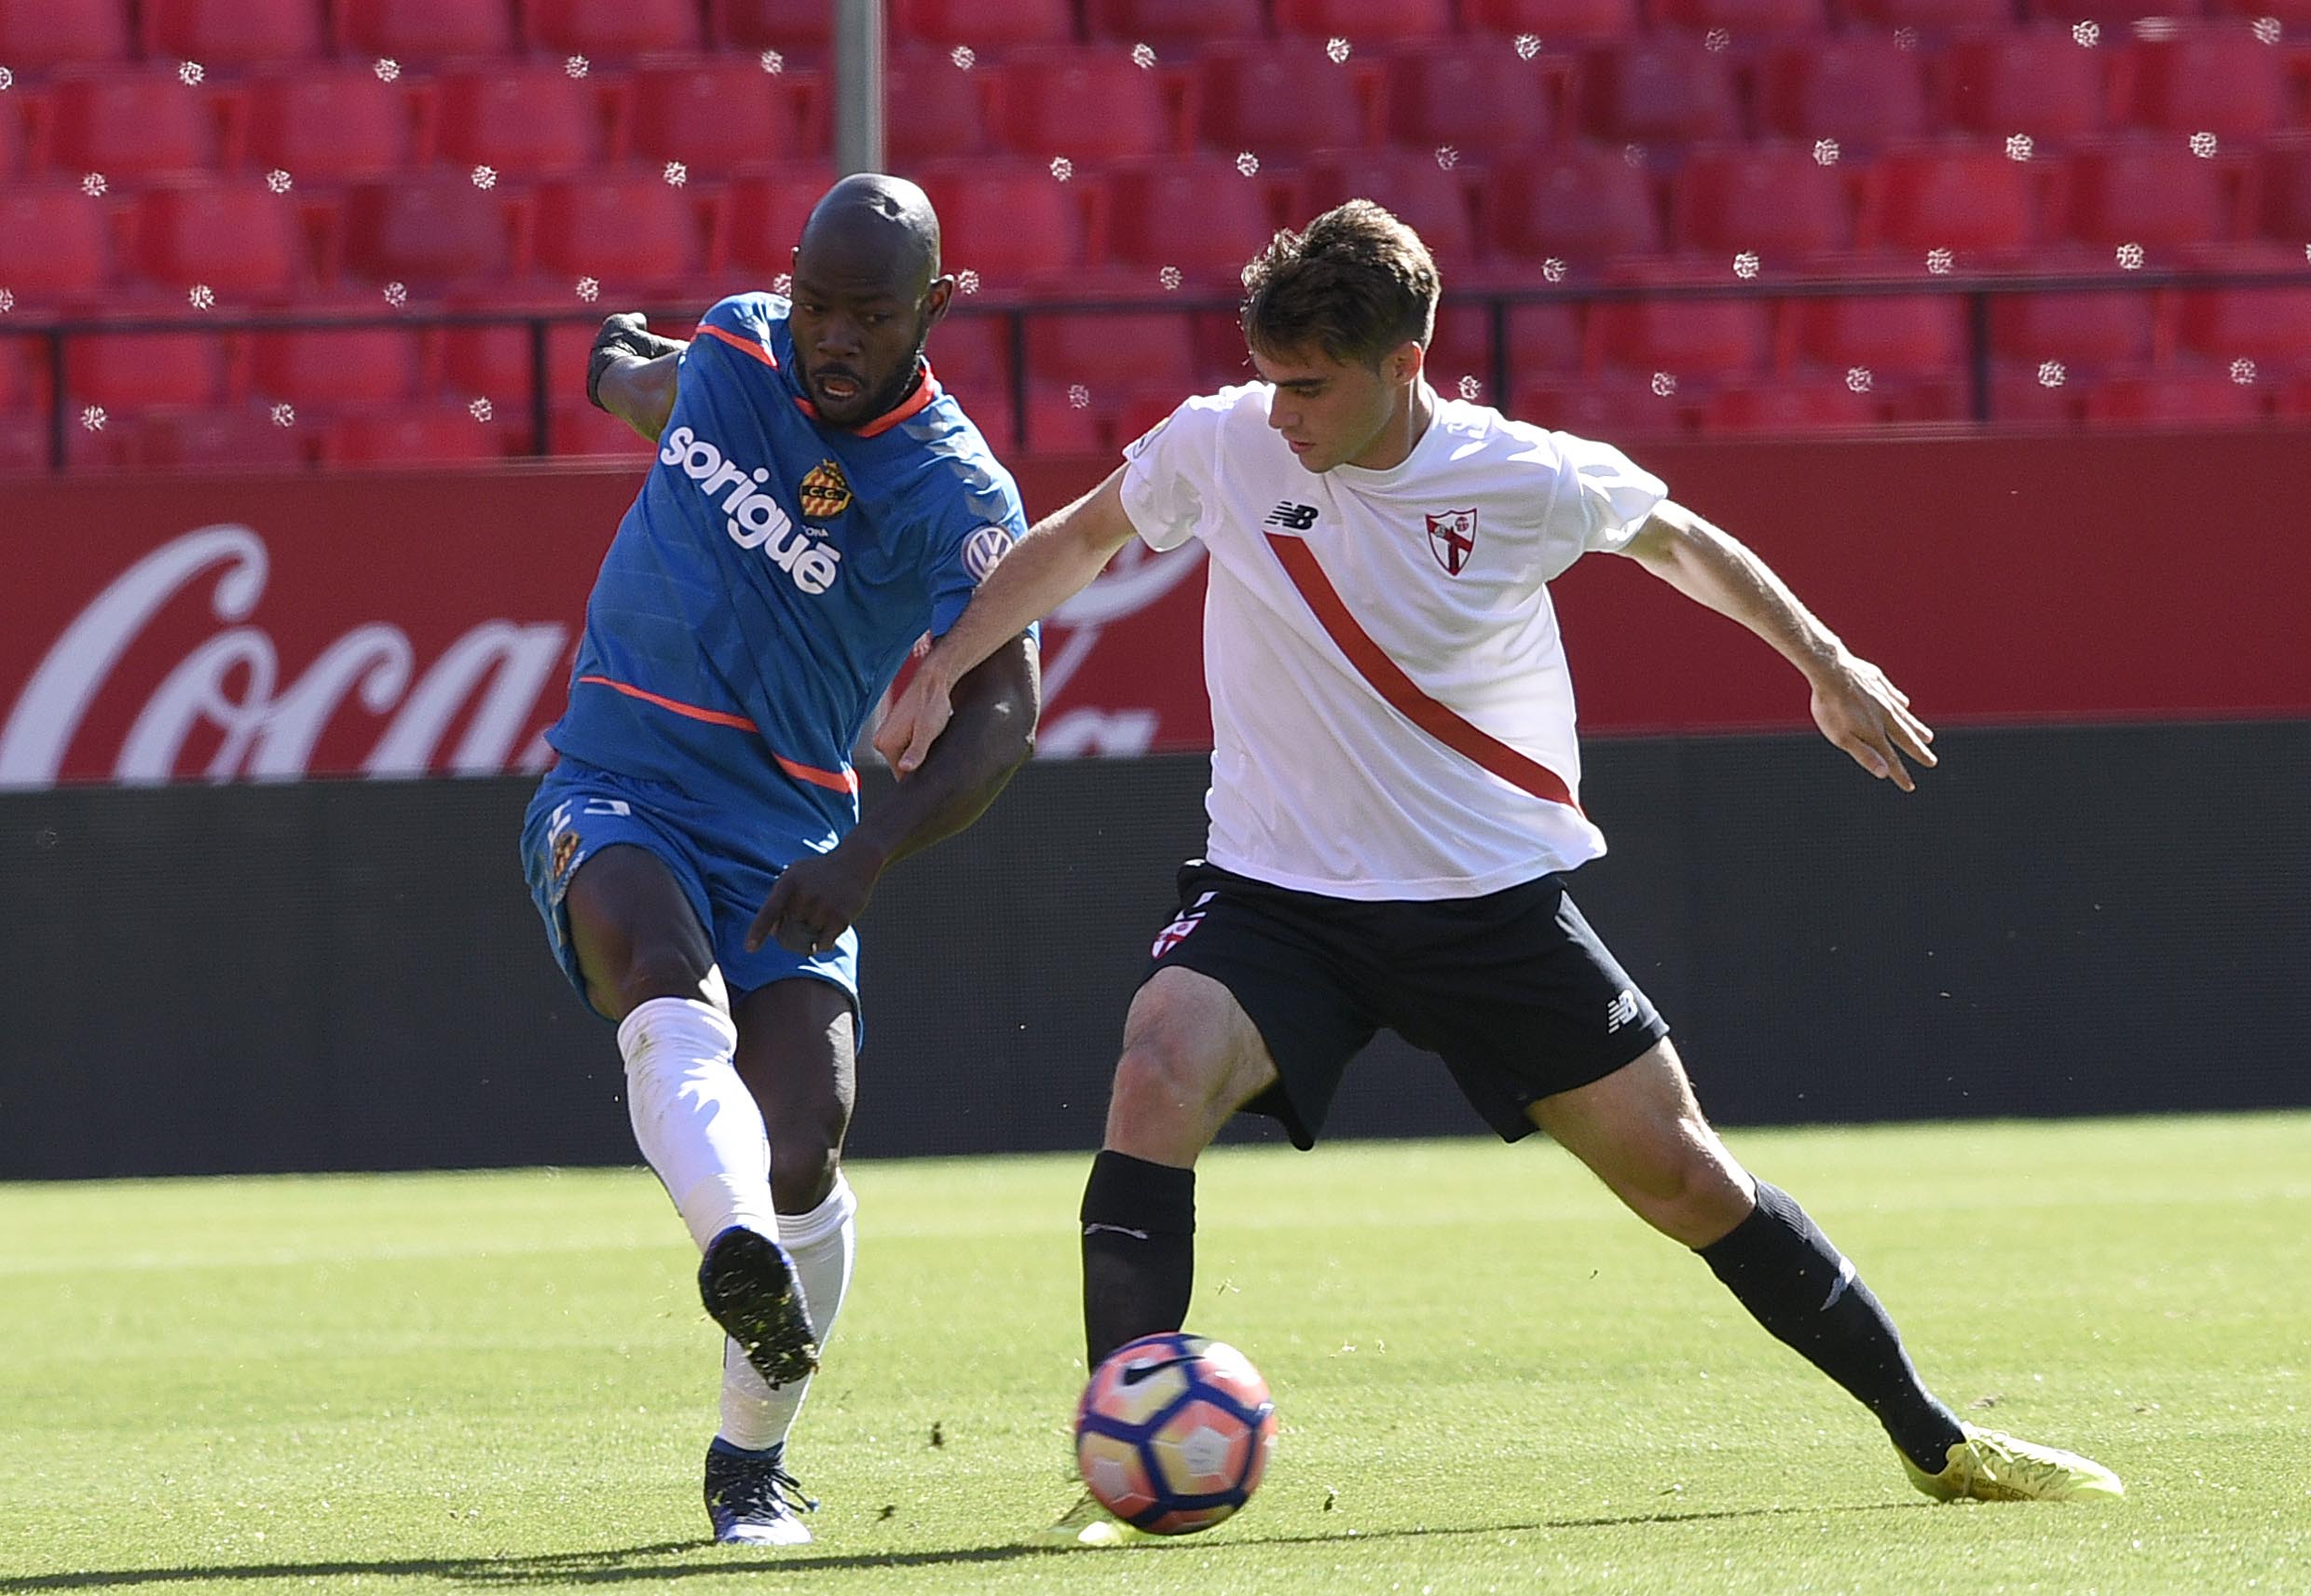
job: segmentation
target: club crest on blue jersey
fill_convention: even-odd
[[[840,514],[853,503],[853,492],[838,462],[827,457],[806,474],[800,484],[799,497],[801,509],[807,520],[824,521]]]

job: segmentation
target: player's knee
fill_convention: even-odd
[[[589,983],[596,989],[606,989],[617,1008],[612,1017],[619,1020],[643,1003],[664,996],[706,1001],[723,1007],[722,988],[711,961],[702,962],[698,949],[675,942],[636,948],[622,968],[609,980]]]
[[[1675,1134],[1659,1139],[1647,1156],[1627,1170],[1621,1194],[1631,1207],[1659,1230],[1690,1245],[1716,1238],[1745,1217],[1754,1201],[1754,1186],[1705,1124],[1679,1124]]]
[[[1225,1087],[1224,1061],[1210,1052],[1201,1050],[1174,1029],[1156,1028],[1130,1040],[1118,1061],[1113,1087],[1113,1100],[1117,1115],[1141,1123],[1188,1123],[1210,1118]]]

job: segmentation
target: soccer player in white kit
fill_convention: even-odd
[[[1605,847],[1580,805],[1573,693],[1547,583],[1588,552],[1616,552],[1757,634],[1803,673],[1820,730],[1871,774],[1912,791],[1907,760],[1933,766],[1932,734],[1880,670],[1847,650],[1754,552],[1687,508],[1618,450],[1437,395],[1423,374],[1439,280],[1415,232],[1377,205],[1355,200],[1277,238],[1248,270],[1243,325],[1259,381],[1188,401],[1127,451],[1126,463],[1090,494],[1035,526],[981,586],[887,716],[877,742],[904,779],[942,730],[951,686],[984,656],[1086,586],[1132,536],[1161,551],[1199,538],[1210,559],[1204,652],[1215,730],[1207,856],[1183,868],[1180,904],[1129,1010],[1105,1129],[1081,1207],[1087,1367],[1139,1335],[1180,1329],[1191,1297],[1196,1157],[1239,1108],[1276,1115],[1301,1148],[1311,1145],[1347,1062],[1382,1027],[1440,1055],[1470,1102],[1506,1139],[1543,1129],[1653,1227],[1695,1251],[1769,1331],[1802,1354],[1879,1416],[1917,1487],[1938,1499],[2118,1496],[2119,1479],[2091,1460],[1964,1425],[1923,1386],[1889,1316],[1794,1199],[1742,1168],[1701,1113],[1664,1022],[1572,906],[1563,878]],[[1111,1545],[1125,1533],[1087,1502],[1055,1526],[1060,1538]]]

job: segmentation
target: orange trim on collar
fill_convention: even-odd
[[[850,430],[861,437],[874,437],[912,417],[942,396],[942,390],[927,358],[923,361],[923,380],[912,394],[895,408],[871,421]],[[821,420],[814,407],[807,398],[797,397],[794,402],[799,411],[815,423]]]

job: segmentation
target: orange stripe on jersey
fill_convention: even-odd
[[[578,677],[579,683],[602,686],[626,696],[697,721],[758,733],[757,724],[745,717],[682,703],[599,675]],[[806,783],[837,791],[857,793],[860,784],[855,771],[828,771],[787,759],[773,751],[772,757],[786,773]]]
[[[1266,539],[1294,585],[1349,662],[1383,700],[1441,743],[1530,795],[1579,811],[1567,784],[1555,773],[1463,718],[1456,711],[1427,694],[1356,621],[1305,541],[1270,533]]]
[[[697,333],[716,338],[750,356],[774,370],[778,368],[778,363],[771,351],[759,343],[720,327],[702,321],[696,329]]]

